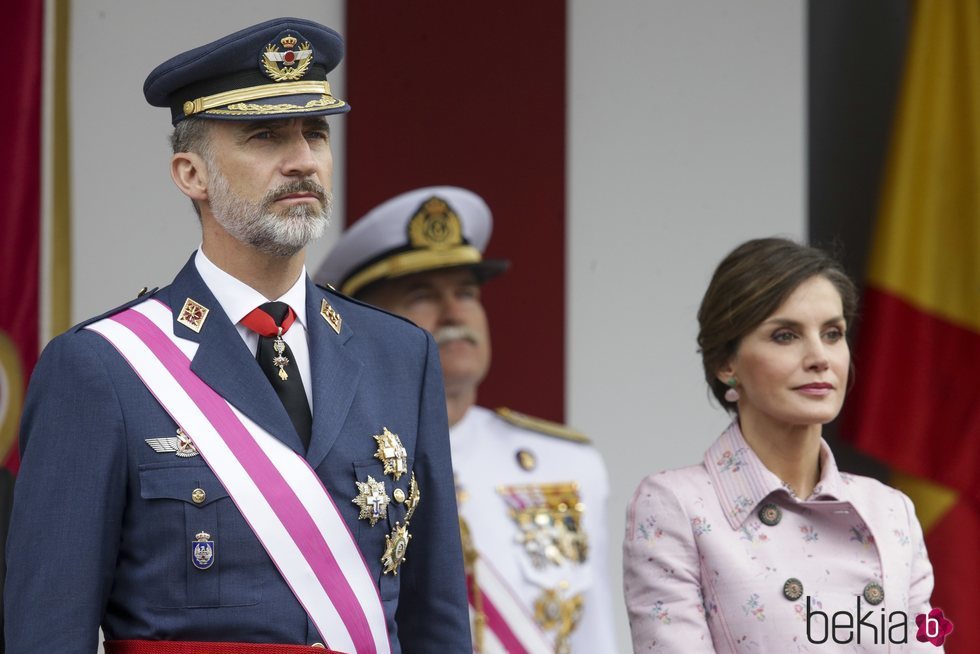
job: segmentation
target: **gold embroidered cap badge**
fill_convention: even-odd
[[[278,37],[278,43],[274,42],[266,45],[261,58],[261,62],[264,73],[276,82],[292,81],[301,79],[305,74],[314,60],[311,44],[305,40],[297,47],[302,37],[296,33],[288,32]]]

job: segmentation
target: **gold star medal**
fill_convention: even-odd
[[[405,556],[408,544],[411,537],[407,530],[407,524],[403,527],[397,522],[390,535],[386,535],[386,548],[381,560],[384,565],[383,573],[386,574],[390,572],[397,576],[399,567],[405,560]]]
[[[351,501],[361,508],[359,518],[369,520],[372,527],[376,524],[378,520],[387,516],[387,509],[390,499],[385,490],[383,481],[379,482],[369,475],[366,482],[355,481],[359,494]]]
[[[401,475],[407,473],[407,451],[403,446],[398,435],[389,431],[387,427],[383,427],[383,434],[373,436],[378,444],[378,449],[375,455],[384,465],[384,474],[390,474],[396,482]]]
[[[413,471],[408,494],[405,499],[405,503],[408,510],[405,517],[406,523],[412,518],[420,500],[420,491]]]

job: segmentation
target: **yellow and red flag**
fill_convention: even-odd
[[[980,608],[980,490],[977,473],[980,466],[980,4],[974,0],[918,0],[910,33],[904,75],[871,253],[860,332],[855,357],[858,373],[842,432],[860,448],[891,465],[896,472],[892,482],[913,497],[937,578],[932,604],[942,607],[957,627],[947,644],[947,652],[980,652],[980,624],[972,618]]]

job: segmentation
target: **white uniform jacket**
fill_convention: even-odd
[[[453,462],[461,518],[468,524],[475,549],[498,573],[548,637],[556,643],[556,650],[577,653],[614,652],[615,646],[611,592],[608,583],[608,553],[606,507],[609,480],[599,453],[587,442],[546,432],[549,424],[503,410],[496,413],[474,405],[450,432]],[[529,427],[542,426],[542,432]]]

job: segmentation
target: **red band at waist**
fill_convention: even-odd
[[[342,654],[342,653],[327,649],[321,645],[317,647],[303,645],[215,642],[173,641],[117,640],[104,642],[106,654],[269,654]]]

